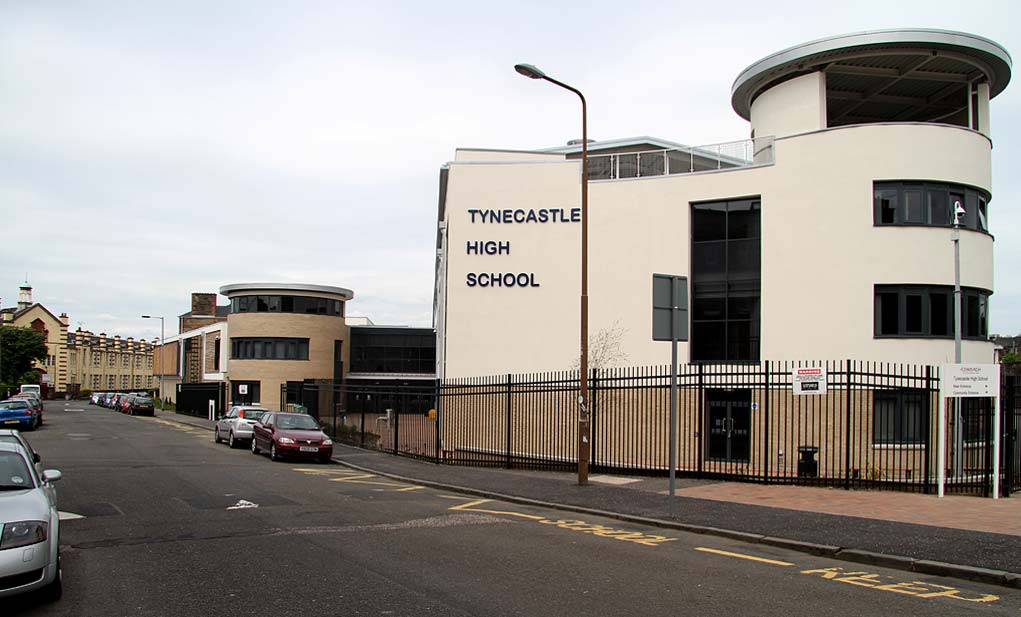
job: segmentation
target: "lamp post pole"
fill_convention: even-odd
[[[578,485],[587,485],[590,454],[590,409],[589,405],[588,356],[588,186],[587,109],[585,97],[578,89],[550,77],[534,66],[527,64],[517,64],[514,69],[520,74],[533,79],[542,79],[574,93],[579,97],[582,107],[582,166],[581,189],[581,283],[580,306],[580,362],[578,447]]]
[[[164,377],[165,369],[163,365],[165,357],[163,346],[165,341],[164,318],[163,316],[142,315],[141,318],[153,319],[158,318],[161,323],[160,352],[160,386],[159,391],[160,405],[160,409],[164,410]]]

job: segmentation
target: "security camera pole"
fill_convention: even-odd
[[[954,318],[955,364],[962,364],[962,304],[960,278],[960,254],[959,243],[960,233],[959,229],[960,219],[966,212],[960,201],[954,201],[954,220],[952,234],[952,239],[954,247]],[[954,475],[960,477],[963,470],[963,436],[962,417],[960,399],[956,397],[953,399],[954,437]]]
[[[587,116],[586,100],[578,89],[550,77],[533,65],[525,64],[517,64],[514,68],[519,74],[534,79],[542,79],[574,93],[580,98],[582,107],[582,166],[581,189],[581,294],[580,303],[581,337],[579,399],[578,454],[578,485],[587,485],[590,447],[589,393],[588,378],[588,183]]]

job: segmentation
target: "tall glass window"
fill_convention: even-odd
[[[731,362],[758,361],[760,353],[761,238],[760,224],[761,199],[757,198],[697,204],[692,206],[692,244],[691,361],[696,362]]]

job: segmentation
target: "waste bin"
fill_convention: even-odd
[[[815,446],[798,446],[799,458],[797,465],[798,478],[814,478],[818,476],[818,463],[816,458],[819,448]]]

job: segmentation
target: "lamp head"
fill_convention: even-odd
[[[141,318],[151,318],[151,316],[149,315],[142,315]]]
[[[534,66],[529,64],[516,64],[514,68],[521,75],[534,79],[541,79],[547,77],[541,70]]]

